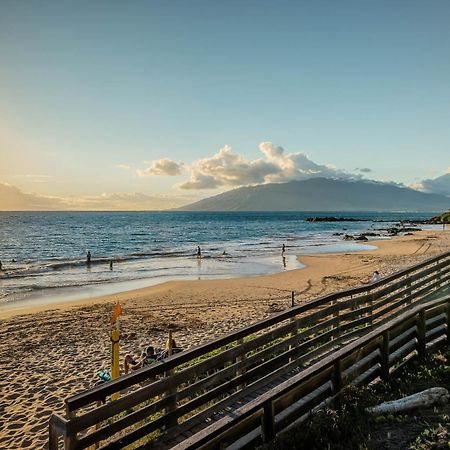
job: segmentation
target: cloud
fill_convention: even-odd
[[[134,193],[105,193],[95,196],[74,197],[65,199],[66,209],[107,211],[108,210],[158,210],[174,208],[190,202],[185,198],[166,195],[166,196],[149,195],[136,192]]]
[[[355,171],[358,171],[362,173],[368,173],[372,172],[372,169],[368,168],[355,168]]]
[[[152,162],[150,167],[144,170],[138,170],[137,173],[140,176],[176,176],[181,174],[182,170],[182,165],[172,160],[164,158]]]
[[[20,211],[47,210],[58,210],[63,209],[63,202],[61,199],[54,197],[48,197],[30,193],[25,193],[16,187],[6,183],[0,183],[0,210],[5,211],[9,211],[13,210]]]
[[[126,164],[116,164],[115,167],[121,169],[126,170],[130,170],[131,168],[132,167]]]
[[[50,175],[30,174],[16,174],[11,176],[17,178],[21,179],[25,179],[29,182],[36,183],[44,183],[53,177]]]
[[[57,197],[44,196],[36,194],[25,193],[16,187],[5,183],[0,183],[0,211],[38,211],[61,210],[98,210],[102,211],[113,210],[159,210],[178,207],[199,199],[180,195],[175,196],[167,195],[149,195],[141,193],[104,193],[100,195],[87,196]]]
[[[424,192],[444,195],[450,197],[450,172],[433,179],[426,179],[422,181],[411,186],[416,189],[420,190]]]
[[[176,185],[182,189],[213,189],[223,187],[232,187],[273,182],[284,182],[294,180],[301,180],[314,177],[326,177],[331,178],[354,179],[360,177],[346,173],[337,169],[333,164],[320,165],[315,163],[304,153],[294,153],[286,154],[281,146],[276,146],[271,142],[261,142],[259,148],[264,157],[253,160],[247,160],[241,155],[234,153],[230,146],[226,145],[211,157],[199,160],[190,165],[190,180]]]
[[[227,145],[220,149],[218,153],[209,158],[205,158],[197,161],[191,165],[191,177],[189,181],[177,185],[182,189],[213,189],[219,187],[227,187],[239,186],[249,184],[257,184],[264,183],[268,176],[277,174],[281,170],[279,166],[273,163],[259,159],[251,161],[245,159],[244,157],[233,152],[230,146]]]
[[[201,173],[192,170],[190,180],[183,183],[177,185],[182,189],[189,190],[212,189],[218,188],[220,186],[214,176],[204,175]]]

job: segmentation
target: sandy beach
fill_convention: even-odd
[[[358,285],[376,270],[385,276],[437,254],[450,250],[450,230],[444,231],[424,231],[386,241],[375,241],[378,250],[356,253],[303,256],[299,259],[307,267],[268,276],[202,281],[170,282],[138,290],[82,301],[5,311],[0,314],[0,355],[2,362],[0,381],[0,448],[9,449],[46,448],[48,420],[52,412],[63,413],[63,398],[90,387],[99,368],[108,367],[110,358],[109,319],[115,302],[120,301],[124,311],[121,320],[122,338],[121,355],[139,350],[150,344],[163,347],[169,326],[176,330],[174,336],[180,346],[188,348],[290,307],[291,290],[295,292],[295,299],[297,304],[325,294]]]

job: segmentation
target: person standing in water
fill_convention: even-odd
[[[285,245],[283,242],[282,247],[282,256],[284,256],[285,250]]]
[[[86,255],[86,264],[89,265],[91,264],[91,253],[89,250]]]
[[[111,259],[109,264],[110,270],[113,270],[113,262]]]
[[[200,246],[197,246],[197,254],[196,252],[197,258],[201,258],[201,250]]]

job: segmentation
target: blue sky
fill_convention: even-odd
[[[173,198],[176,203],[204,196],[245,183],[247,170],[258,170],[261,157],[267,165],[275,163],[259,149],[260,143],[269,141],[284,148],[284,154],[304,153],[318,167],[333,167],[342,174],[362,175],[356,168],[369,168],[364,177],[413,185],[447,174],[450,164],[450,2],[446,1],[235,1],[135,1],[21,2],[3,0],[0,4],[0,181],[37,195],[71,198],[137,193]],[[227,163],[239,165],[245,173],[237,178],[224,174],[223,158],[210,159],[225,145],[235,157]],[[164,157],[180,166],[168,176],[150,167]],[[198,177],[209,177],[209,189],[185,189],[198,186]],[[278,172],[267,175],[264,181],[283,181]],[[216,179],[218,164],[222,172]]]

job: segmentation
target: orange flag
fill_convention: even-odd
[[[119,316],[122,314],[122,310],[121,305],[117,302],[114,308],[114,310],[111,319],[111,324],[114,324]]]

